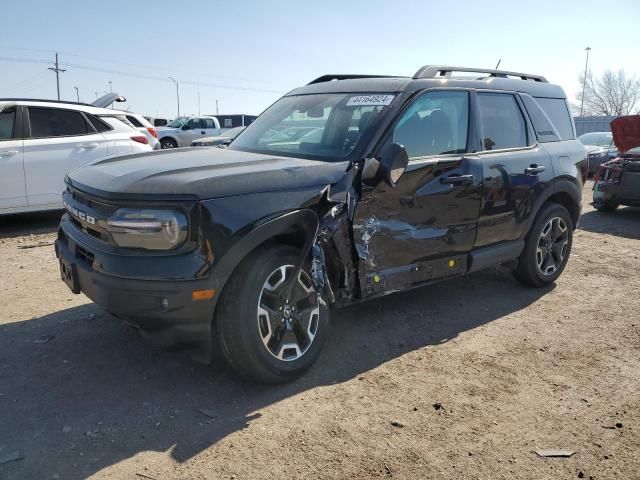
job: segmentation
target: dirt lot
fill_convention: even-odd
[[[192,362],[185,354],[156,351],[131,330],[80,295],[72,295],[60,280],[52,244],[58,214],[0,218],[0,478],[5,479],[103,478],[126,479],[310,478],[539,479],[639,479],[640,467],[640,209],[622,208],[615,214],[599,214],[588,203],[591,191],[586,187],[584,212],[569,265],[555,286],[538,291],[521,287],[507,272],[493,270],[335,312],[332,335],[314,368],[302,379],[286,386],[264,387],[240,382],[225,365],[204,366]],[[539,448],[563,448],[577,452],[570,458],[542,459],[531,451]],[[1,463],[16,450],[23,459]]]

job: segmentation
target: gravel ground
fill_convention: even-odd
[[[639,479],[640,471],[640,209],[621,208],[613,215],[593,211],[587,186],[584,211],[568,267],[556,284],[540,291],[520,286],[507,272],[495,269],[334,312],[332,335],[315,366],[301,379],[285,386],[267,387],[243,383],[222,363],[206,366],[193,363],[185,354],[157,351],[144,342],[135,332],[88,301],[83,295],[72,295],[60,279],[52,244],[59,214],[0,217],[0,479],[110,478],[119,479],[319,478],[500,479]],[[539,458],[532,450],[560,448],[577,452],[569,458]]]

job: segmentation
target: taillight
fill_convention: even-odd
[[[157,132],[155,128],[151,127],[147,127],[148,132],[155,138],[157,139]]]
[[[129,137],[134,141],[143,144],[148,144],[148,140],[146,136],[142,135],[135,135],[137,136],[133,136]]]

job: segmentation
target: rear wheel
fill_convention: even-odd
[[[619,204],[610,200],[607,200],[603,198],[594,198],[593,205],[598,211],[607,212],[614,212],[618,208]]]
[[[310,367],[316,359],[328,332],[329,323],[328,312],[320,302],[313,285],[309,268],[305,265],[294,281],[292,277],[296,274],[300,251],[288,246],[273,245],[257,249],[245,259],[229,280],[218,308],[217,324],[221,349],[225,357],[234,369],[244,376],[263,383],[280,383],[295,379]],[[290,293],[287,287],[291,279],[294,283]]]
[[[160,140],[161,148],[164,149],[176,148],[178,147],[177,143],[174,139],[170,138],[163,138]]]
[[[548,203],[538,214],[525,240],[525,246],[519,258],[514,274],[518,280],[527,285],[537,287],[541,287],[553,282],[560,276],[566,265],[571,251],[573,230],[573,224],[570,214],[564,206],[556,203]]]

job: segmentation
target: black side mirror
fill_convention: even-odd
[[[183,125],[181,129],[184,130],[190,130],[191,128],[191,127],[188,123],[184,125]]]
[[[379,155],[374,159],[368,159],[365,163],[363,171],[363,181],[367,184],[373,186],[383,180],[390,186],[394,187],[399,179],[406,170],[409,160],[406,150],[402,145],[396,143],[392,143],[387,145],[381,150]]]

